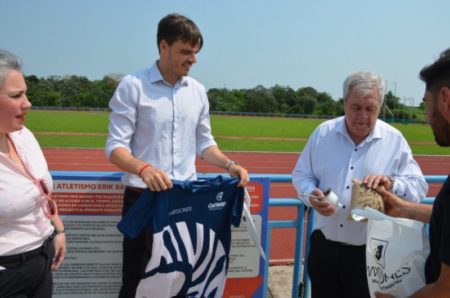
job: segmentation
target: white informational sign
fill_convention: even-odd
[[[53,197],[57,201],[59,212],[65,225],[67,245],[67,253],[62,266],[54,274],[54,298],[108,298],[117,297],[121,285],[122,265],[122,234],[117,230],[116,226],[121,217],[124,187],[120,181],[70,180],[54,180]]]
[[[118,232],[116,226],[121,216],[81,215],[67,215],[62,217],[65,225],[67,244],[67,254],[60,269],[54,273],[54,297],[89,297],[102,298],[117,297],[121,283],[122,249],[122,234]]]
[[[245,225],[241,224],[239,228],[232,227],[232,237],[230,249],[230,260],[227,277],[232,278],[251,277],[255,277],[260,274],[259,265],[260,253],[259,255],[258,248],[254,244],[249,234]],[[253,215],[255,225],[258,235],[261,235],[261,215]]]

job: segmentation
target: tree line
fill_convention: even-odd
[[[85,107],[106,108],[111,97],[118,84],[120,77],[115,75],[104,76],[102,80],[90,80],[86,77],[73,75],[69,76],[50,76],[46,78],[39,78],[34,75],[26,75],[25,80],[28,88],[27,95],[32,104],[36,106],[57,107]]]
[[[265,113],[287,115],[317,115],[338,116],[344,114],[342,98],[334,99],[328,93],[318,91],[312,87],[303,87],[295,90],[290,87],[277,85],[269,88],[259,85],[251,89],[240,89],[212,88],[207,91],[211,111],[226,112]],[[28,87],[27,95],[34,106],[65,108],[108,108],[108,103],[123,75],[117,74],[105,75],[101,80],[90,80],[84,76],[51,76],[44,78],[40,78],[34,75],[26,75],[25,79]],[[401,103],[400,99],[389,90],[385,96],[385,109],[382,113],[387,113],[388,117],[413,119],[417,118],[417,111],[411,112],[407,106]]]

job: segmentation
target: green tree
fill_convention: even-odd
[[[337,113],[337,106],[335,102],[333,101],[328,101],[317,104],[317,106],[314,112],[314,114],[319,115],[324,115],[335,116]]]
[[[246,101],[244,107],[244,111],[249,112],[268,113],[272,113],[276,112],[276,102],[275,98],[271,92],[267,89],[261,85],[259,85],[252,89],[248,89],[245,93],[245,97]]]
[[[225,94],[229,91],[225,88],[220,88],[222,89],[216,88],[210,88],[207,93],[210,106],[210,110],[215,111],[224,111],[220,109],[221,105],[221,102],[224,100]]]
[[[213,88],[208,91],[208,96],[210,104],[210,110],[217,111],[233,112],[237,112],[242,111],[243,107],[245,103],[245,97],[243,92],[239,90],[229,90],[225,88],[221,89]]]
[[[71,107],[82,107],[82,99],[81,94],[85,92],[89,92],[90,86],[91,83],[87,77],[81,76],[71,75],[73,76],[65,76],[59,84],[59,91],[62,95],[62,100],[63,106]]]
[[[316,108],[314,112],[314,114],[319,115],[326,115],[333,116],[338,115],[339,110],[338,109],[338,103],[335,101],[333,99],[328,93],[324,92],[318,92],[317,95],[317,103]]]
[[[316,107],[317,102],[316,98],[313,97],[309,95],[304,95],[299,98],[300,102],[301,101],[304,108],[303,111],[304,114],[309,114],[307,115],[313,114],[314,111]]]
[[[296,113],[295,110],[301,110],[304,108],[298,109],[297,105],[298,103],[298,98],[296,92],[292,88],[285,86],[276,85],[269,90],[275,98],[277,105],[276,112],[287,114],[292,113]]]
[[[297,94],[300,96],[309,96],[316,99],[316,101],[318,97],[318,93],[316,89],[312,87],[302,87],[297,90]]]
[[[60,106],[61,104],[60,100],[61,94],[55,90],[55,88],[52,82],[48,80],[44,79],[35,80],[35,77],[31,78],[29,85],[27,82],[27,89],[28,87],[27,94],[29,99],[33,105],[38,106]]]

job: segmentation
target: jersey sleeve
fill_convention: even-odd
[[[154,197],[154,192],[150,192],[147,188],[135,202],[131,208],[128,211],[122,218],[118,224],[117,227],[121,233],[130,238],[134,238],[147,226],[151,225],[151,221],[152,215],[156,201]]]

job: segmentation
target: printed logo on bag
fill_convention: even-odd
[[[216,196],[216,200],[219,201],[221,201],[223,197],[224,192],[223,194],[223,192],[219,192]]]
[[[371,250],[374,254],[373,257],[375,258],[375,262],[379,265],[384,269],[385,267],[385,255],[386,249],[388,245],[388,242],[383,240],[372,238],[370,240],[370,246]]]
[[[385,268],[385,257],[389,242],[381,239],[371,238],[370,241],[370,250],[372,258],[372,261],[367,261],[368,264],[367,269],[367,275],[369,283],[373,283],[378,284],[380,290],[388,290],[397,284],[402,282],[403,277],[411,272],[411,268],[407,266],[402,266],[396,270],[388,273],[389,269]]]

